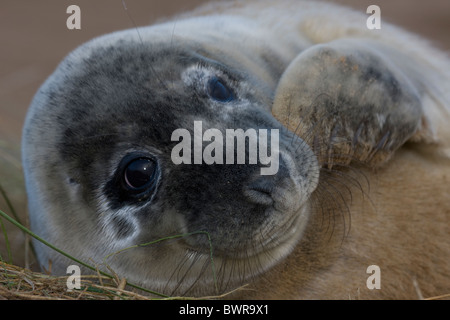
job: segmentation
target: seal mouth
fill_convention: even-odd
[[[223,292],[234,287],[242,285],[267,271],[288,256],[299,242],[303,232],[307,210],[307,205],[281,224],[276,224],[275,220],[270,223],[270,230],[263,226],[257,231],[259,235],[253,238],[253,242],[245,245],[241,249],[231,248],[227,250],[221,249],[215,250],[212,242],[210,248],[199,248],[184,239],[181,247],[183,259],[179,260],[174,272],[169,277],[166,284],[167,288],[176,288],[181,290],[195,288],[199,290],[212,290],[211,293]]]
[[[280,224],[273,221],[271,222],[270,226],[264,227],[258,231],[259,235],[254,238],[254,243],[258,244],[250,247],[245,254],[237,255],[238,258],[259,257],[259,256],[272,257],[272,264],[285,257],[293,250],[303,234],[303,230],[306,224],[307,216],[307,209],[304,205],[297,212]]]
[[[271,219],[255,231],[253,235],[247,243],[243,243],[238,246],[227,248],[219,248],[215,247],[213,242],[214,238],[211,236],[208,249],[199,247],[194,245],[188,241],[184,241],[186,250],[192,252],[203,255],[211,255],[215,258],[220,258],[230,260],[238,260],[265,259],[269,258],[276,263],[280,259],[288,255],[299,241],[303,233],[304,226],[306,225],[307,216],[307,206],[302,206],[297,212],[281,223]],[[206,236],[207,232],[202,236]]]
[[[302,235],[303,227],[306,218],[304,212],[303,206],[297,214],[293,215],[282,224],[275,226],[273,232],[269,232],[268,234],[264,235],[263,241],[260,242],[261,251],[268,250],[272,250],[281,247],[285,246],[288,244],[290,245],[297,242]]]

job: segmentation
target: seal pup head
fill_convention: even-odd
[[[267,270],[287,256],[301,237],[309,215],[309,197],[317,186],[319,169],[316,158],[306,143],[282,126],[270,113],[275,87],[283,68],[276,72],[264,56],[267,52],[259,41],[257,53],[249,45],[234,51],[233,21],[229,19],[230,28],[214,40],[205,25],[209,23],[221,23],[221,19],[211,18],[200,23],[201,28],[193,31],[190,22],[178,22],[177,29],[190,31],[172,40],[173,25],[141,29],[139,35],[133,30],[117,33],[89,42],[69,55],[37,93],[29,112],[24,130],[23,154],[32,229],[58,247],[85,261],[104,262],[128,281],[168,294],[214,294],[235,288]],[[192,163],[174,163],[173,151],[181,141],[172,137],[176,129],[185,129],[192,138],[192,147],[199,136],[193,125],[201,122],[203,135],[211,128],[224,134],[231,129],[267,131],[267,142],[279,131],[278,151],[269,143],[267,152],[279,155],[276,173],[261,176],[262,162],[250,163],[250,139],[246,140],[243,164],[196,163],[192,153]],[[36,243],[40,263],[46,265],[51,259],[54,273],[63,273],[71,262],[40,244]],[[236,157],[241,150],[236,143],[224,149]],[[203,140],[200,148],[204,151],[208,144]],[[262,139],[258,135],[257,142],[260,151]],[[182,157],[189,160],[183,149]],[[218,149],[209,154],[217,156]]]

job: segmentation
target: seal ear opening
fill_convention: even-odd
[[[320,148],[314,148],[319,157],[328,161],[337,161],[341,164],[348,164],[352,161],[358,161],[375,166],[383,164],[407,141],[428,142],[433,140],[433,124],[429,118],[428,113],[424,113],[424,101],[422,82],[416,81],[412,67],[407,65],[412,61],[399,62],[403,56],[391,49],[386,49],[380,44],[358,39],[342,39],[325,44],[318,44],[302,52],[292,61],[283,74],[278,84],[272,109],[273,116],[289,129],[311,144],[319,142]],[[329,154],[336,156],[331,160]]]

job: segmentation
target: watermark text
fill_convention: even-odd
[[[171,137],[171,141],[180,141],[172,150],[171,157],[174,164],[192,164],[192,141],[193,143],[193,164],[245,164],[248,153],[248,164],[258,164],[258,162],[263,165],[260,171],[261,175],[273,175],[277,173],[279,168],[279,129],[248,129],[245,131],[242,129],[225,129],[225,136],[220,130],[212,128],[208,129],[203,132],[202,125],[202,121],[194,121],[193,139],[189,130],[181,128],[174,130]],[[203,147],[203,142],[210,142],[204,148]],[[246,148],[246,141],[248,141],[248,151]],[[270,145],[267,144],[270,136]]]

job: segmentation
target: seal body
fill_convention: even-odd
[[[365,28],[365,15],[326,3],[302,1],[250,1],[215,3],[165,23],[106,35],[88,42],[69,54],[36,94],[26,120],[23,137],[23,159],[32,229],[43,238],[83,261],[94,261],[101,268],[110,268],[128,281],[168,295],[218,295],[246,284],[256,290],[234,292],[232,298],[345,298],[358,292],[358,297],[391,298],[415,297],[418,283],[424,295],[436,295],[449,288],[448,273],[449,197],[445,187],[450,169],[449,154],[450,130],[443,125],[449,118],[449,59],[420,40],[390,25],[377,34]],[[46,266],[51,261],[53,273],[64,274],[71,261],[36,241],[39,264]],[[364,290],[369,265],[378,265],[383,273],[383,290]],[[260,174],[269,167],[276,170]]]

